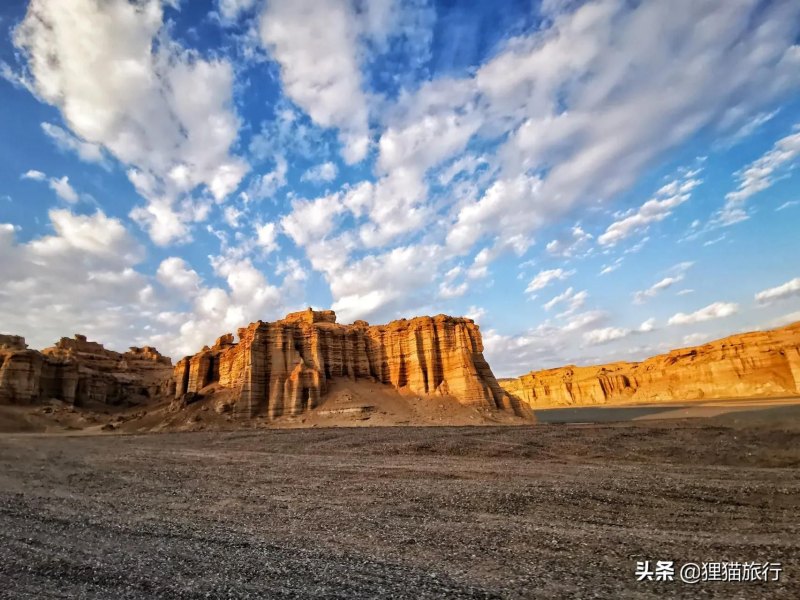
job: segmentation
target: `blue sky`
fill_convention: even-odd
[[[308,305],[336,310],[341,323],[362,318],[374,323],[436,312],[471,316],[481,325],[488,359],[499,376],[565,364],[640,358],[733,333],[800,321],[800,192],[796,170],[800,156],[800,3],[788,1],[689,1],[506,2],[501,11],[485,2],[263,0],[158,1],[33,0],[0,6],[0,242],[0,331],[25,335],[34,348],[79,331],[115,349],[151,343],[177,359],[254,320],[273,320]]]

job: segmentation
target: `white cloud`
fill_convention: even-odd
[[[773,119],[780,111],[780,108],[769,112],[761,112],[755,115],[744,123],[740,128],[731,135],[722,140],[718,146],[725,148],[730,148],[744,139],[752,135],[766,123]]]
[[[256,226],[257,239],[257,243],[260,248],[266,252],[275,252],[278,248],[276,239],[277,237],[277,228],[275,224],[270,222]]]
[[[49,182],[50,188],[62,199],[71,204],[76,204],[79,200],[79,196],[69,182],[68,176],[64,176],[60,178],[51,178]]]
[[[569,234],[549,242],[546,246],[546,250],[552,255],[566,258],[570,258],[579,252],[594,237],[582,229],[579,224],[572,228]]]
[[[800,154],[800,130],[783,138],[775,142],[772,149],[737,173],[739,184],[738,188],[726,195],[727,206],[731,207],[739,205],[752,196],[772,186],[775,181],[775,175],[778,170],[793,163]],[[794,127],[800,129],[800,123]]]
[[[612,246],[635,233],[646,231],[651,224],[661,221],[671,215],[674,209],[690,199],[692,190],[703,181],[690,177],[676,179],[660,188],[653,198],[647,201],[633,213],[612,223],[603,234],[598,237],[600,244],[606,246]]]
[[[468,290],[468,285],[465,281],[458,284],[449,284],[445,282],[442,282],[439,287],[439,298],[448,299],[463,296]]]
[[[475,306],[470,306],[465,316],[471,319],[480,325],[479,321],[487,314],[487,310],[482,307]]]
[[[685,345],[691,346],[700,344],[705,341],[710,337],[708,334],[702,333],[692,333],[684,336],[682,340]]]
[[[595,325],[606,319],[609,316],[604,311],[594,310],[573,315],[571,319],[564,325],[563,330],[565,332],[578,331],[583,329],[588,326]]]
[[[558,317],[565,317],[570,315],[582,308],[588,296],[588,292],[585,290],[576,292],[572,287],[570,287],[562,293],[554,297],[543,305],[546,311],[550,311],[554,307],[560,304],[566,305],[564,312],[560,313]]]
[[[458,252],[465,251],[477,241],[488,235],[503,232],[502,238],[519,237],[542,223],[543,213],[539,212],[532,204],[540,195],[541,182],[539,178],[522,175],[515,178],[495,181],[486,191],[479,201],[465,205],[459,209],[455,223],[447,235],[447,246]]]
[[[190,268],[186,262],[180,257],[170,257],[163,260],[159,265],[156,276],[159,282],[166,287],[181,293],[186,296],[192,296],[198,293],[200,288],[201,279],[197,272]]]
[[[45,134],[53,140],[57,147],[64,151],[75,152],[83,161],[94,163],[103,163],[104,159],[102,148],[100,145],[83,141],[62,128],[50,123],[44,122],[40,124]]]
[[[694,262],[688,261],[679,263],[672,267],[668,271],[672,275],[665,277],[647,289],[635,292],[633,295],[635,304],[641,304],[654,297],[663,291],[684,280],[686,272],[693,266]]]
[[[800,277],[788,281],[778,286],[766,289],[755,294],[755,300],[760,304],[768,304],[778,300],[782,300],[796,296],[800,296]]]
[[[292,202],[292,212],[281,220],[281,224],[283,229],[293,240],[299,246],[305,246],[314,241],[324,238],[336,228],[335,217],[345,211],[342,195],[337,193],[312,200],[296,200]]]
[[[640,173],[666,151],[684,142],[705,126],[724,132],[738,128],[775,98],[783,97],[800,83],[800,56],[795,45],[800,8],[782,3],[763,10],[755,0],[738,3],[694,2],[635,4],[612,0],[572,5],[551,15],[549,26],[512,40],[489,62],[478,69],[474,79],[454,81],[453,105],[468,115],[477,101],[484,124],[479,133],[490,137],[511,132],[499,151],[503,177],[479,200],[458,206],[448,245],[459,252],[485,235],[526,234],[572,210],[575,205],[610,199],[630,187]],[[627,221],[612,226],[599,241],[608,246],[666,217],[687,198],[688,191],[657,196]],[[474,95],[465,97],[461,90],[468,84],[474,84]],[[529,173],[544,173],[534,187]],[[644,35],[655,26],[659,36]],[[627,59],[636,54],[635,64]]]
[[[368,320],[378,315],[397,318],[413,306],[424,305],[415,295],[435,280],[440,251],[440,247],[419,245],[396,248],[380,255],[371,255],[327,273],[334,301],[332,307],[341,317],[343,322],[349,322],[360,318]]]
[[[730,316],[738,312],[739,308],[738,304],[732,303],[716,302],[689,314],[679,312],[672,316],[668,321],[668,325],[678,325],[691,324]]]
[[[623,257],[619,257],[612,262],[614,263],[603,265],[601,270],[598,275],[600,276],[606,275],[620,268],[624,259]]]
[[[612,327],[605,327],[607,328],[595,329],[584,333],[583,338],[586,343],[590,345],[596,345],[603,344],[629,336],[633,332],[629,329]]]
[[[232,204],[230,204],[224,208],[223,214],[223,218],[229,227],[236,229],[240,227],[240,219],[244,216],[244,212]]]
[[[634,292],[634,302],[638,304],[644,303],[648,299],[656,296],[660,292],[672,286],[676,283],[680,282],[683,278],[682,276],[678,276],[674,277],[666,277],[645,290]]]
[[[147,229],[155,242],[163,245],[188,236],[188,225],[202,215],[190,193],[203,186],[217,202],[235,190],[249,166],[229,152],[237,137],[239,122],[232,108],[233,68],[223,59],[206,60],[171,41],[164,27],[161,1],[149,0],[133,4],[125,0],[53,2],[33,0],[23,21],[14,31],[14,44],[24,53],[31,76],[31,86],[40,99],[57,107],[73,136],[67,144],[76,144],[78,152],[91,157],[91,147],[101,147],[128,167],[129,178],[148,203],[131,211],[131,217]]]
[[[256,0],[217,0],[218,9],[221,20],[223,24],[230,25],[235,24],[241,15],[252,9],[256,4]]]
[[[349,163],[359,162],[365,157],[369,147],[368,107],[363,87],[358,55],[359,29],[357,16],[350,0],[333,0],[323,5],[315,0],[298,0],[291,2],[271,0],[266,3],[260,24],[261,41],[281,67],[281,77],[286,94],[318,124],[327,128],[334,127],[338,129],[345,160]]]
[[[0,225],[0,274],[6,292],[0,295],[0,330],[24,335],[31,346],[39,348],[50,345],[62,336],[78,332],[113,343],[125,350],[145,323],[141,312],[148,309],[137,300],[147,284],[147,279],[133,268],[143,258],[143,250],[129,234],[121,222],[98,211],[90,215],[77,215],[64,208],[48,212],[53,233],[19,244],[14,238],[14,226]]]
[[[527,293],[535,292],[544,288],[553,282],[567,279],[576,272],[573,270],[565,270],[561,268],[556,269],[542,270],[530,281],[526,289]]]
[[[262,175],[254,176],[243,195],[244,201],[257,201],[274,198],[276,192],[287,185],[288,164],[286,160],[283,156],[279,155],[275,157],[276,166],[273,170]]]
[[[28,179],[36,181],[44,181],[47,177],[45,173],[37,170],[29,170],[20,177],[23,179]]]
[[[781,211],[790,208],[794,206],[800,205],[800,201],[796,200],[794,201],[789,201],[785,202],[779,206],[774,210],[778,211]]]
[[[315,183],[330,182],[334,180],[338,173],[338,169],[335,163],[329,161],[318,165],[308,170],[301,176],[301,180]]]
[[[650,318],[642,323],[637,329],[633,329],[616,327],[608,327],[590,330],[583,334],[583,340],[588,346],[600,345],[615,341],[631,336],[650,332],[655,329],[656,319]]]
[[[49,187],[54,191],[59,198],[70,204],[76,204],[82,198],[73,187],[70,183],[68,176],[63,176],[59,178],[53,177],[48,178],[46,174],[37,170],[29,170],[20,177],[26,179],[34,181],[47,182]]]
[[[644,333],[649,332],[654,330],[656,322],[655,318],[650,318],[642,323],[637,331]]]

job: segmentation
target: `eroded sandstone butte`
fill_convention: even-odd
[[[570,366],[531,372],[515,379],[500,380],[500,385],[511,394],[533,407],[607,404],[605,403],[678,401],[721,398],[780,397],[800,396],[800,321],[783,328],[735,335],[698,346],[680,349],[652,357],[640,363],[620,362],[588,367]]]
[[[175,368],[176,400],[191,401],[208,386],[215,385],[231,394],[234,414],[242,417],[296,415],[316,407],[326,392],[328,382],[333,378],[365,379],[390,385],[402,392],[422,396],[445,396],[454,398],[465,405],[508,411],[519,415],[528,414],[527,410],[500,387],[483,355],[482,339],[477,325],[470,319],[442,315],[395,321],[385,325],[371,326],[362,320],[349,325],[337,324],[334,311],[308,310],[290,314],[277,322],[257,322],[238,330],[238,344],[231,333],[220,337],[212,347],[179,361]]]
[[[28,349],[23,337],[0,334],[0,404],[30,404],[41,400],[58,399],[79,406],[92,402],[110,404],[169,396],[173,394],[172,367],[171,360],[150,347],[131,347],[128,352],[120,353],[105,349],[101,344],[87,340],[85,336],[77,335],[73,338],[62,338],[52,347],[39,351]]]

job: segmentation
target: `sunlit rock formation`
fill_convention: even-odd
[[[395,321],[386,325],[372,326],[362,320],[349,325],[337,324],[334,312],[307,309],[275,322],[257,322],[238,330],[239,342],[235,343],[232,334],[222,335],[212,347],[179,361],[175,368],[176,398],[188,402],[212,383],[231,393],[234,399],[234,413],[248,417],[263,415],[272,418],[286,414],[296,415],[316,407],[326,392],[326,384],[333,378],[367,379],[391,385],[402,392],[418,395],[454,397],[462,404],[522,414],[525,410],[508,394],[501,389],[484,357],[480,331],[472,320],[442,315]]]
[[[81,405],[91,402],[118,404],[124,401],[168,396],[173,393],[172,370],[171,360],[150,347],[139,348],[135,347],[124,353],[107,350],[99,343],[88,341],[85,336],[77,335],[73,338],[63,338],[52,347],[39,351],[29,349],[21,336],[0,335],[0,404],[30,404],[40,400],[59,399],[72,404]]]
[[[726,398],[799,396],[800,392],[800,322],[779,329],[735,335],[699,346],[676,350],[650,358],[640,363],[618,362],[603,365],[583,367],[570,366],[531,372],[518,378],[501,380],[500,385],[507,391],[532,407],[602,404],[620,402],[650,402]]]

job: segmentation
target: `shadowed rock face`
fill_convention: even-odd
[[[37,401],[55,398],[77,405],[93,402],[114,404],[139,397],[147,398],[172,395],[173,391],[171,360],[150,347],[139,348],[133,347],[125,354],[107,350],[99,343],[88,341],[85,336],[77,335],[73,338],[62,338],[55,346],[39,351],[28,349],[23,337],[0,335],[0,404],[30,404]]]
[[[442,315],[395,321],[387,325],[371,326],[362,320],[350,325],[337,325],[334,311],[315,311],[308,309],[272,323],[260,321],[238,330],[239,342],[234,344],[232,333],[220,337],[214,345],[178,362],[175,368],[176,398],[199,393],[208,385],[215,384],[233,393],[235,414],[246,417],[261,415],[275,417],[285,414],[297,415],[318,405],[327,388],[326,383],[335,377],[364,378],[383,383],[416,395],[451,396],[463,404],[522,413],[521,405],[501,389],[484,358],[480,331],[472,320]]]
[[[619,402],[650,402],[743,397],[787,397],[800,395],[800,322],[779,329],[735,335],[700,346],[676,350],[650,358],[640,363],[618,362],[597,366],[581,367],[571,366],[532,372],[515,379],[500,380],[500,385],[507,391],[532,407],[601,404]]]

